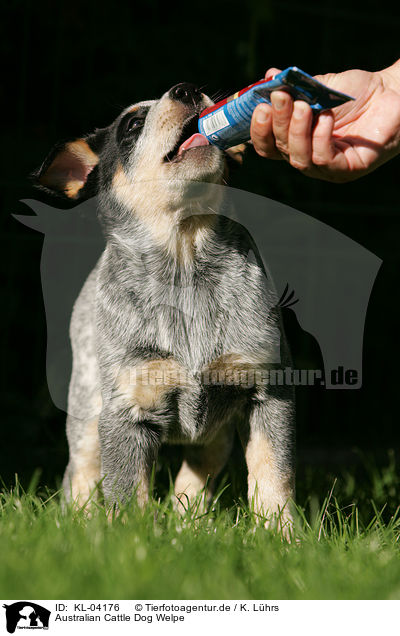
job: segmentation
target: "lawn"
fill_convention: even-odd
[[[397,509],[399,478],[393,453],[389,454],[385,463],[378,468],[371,459],[364,459],[361,467],[340,471],[336,477],[314,469],[302,472],[298,481],[298,513],[296,523],[296,541],[289,543],[260,526],[240,496],[235,500],[227,472],[211,509],[205,515],[193,506],[182,519],[174,510],[168,493],[157,498],[144,513],[138,512],[132,503],[110,524],[103,506],[98,505],[90,518],[83,512],[61,507],[58,493],[47,492],[34,478],[25,491],[18,483],[12,488],[4,488],[0,498],[0,597],[4,599],[135,599],[400,599],[400,516]]]

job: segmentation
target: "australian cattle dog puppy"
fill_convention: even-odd
[[[272,285],[252,238],[243,226],[221,214],[226,155],[197,132],[198,114],[213,102],[191,84],[182,83],[170,89],[158,100],[142,101],[125,109],[109,127],[55,147],[35,176],[40,187],[75,200],[97,194],[99,218],[106,237],[106,249],[84,285],[74,307],[70,329],[73,353],[73,370],[70,384],[67,428],[70,456],[63,483],[66,496],[83,505],[100,480],[106,502],[117,505],[135,495],[142,506],[148,499],[151,474],[161,444],[184,444],[184,460],[176,478],[175,491],[181,503],[192,501],[207,486],[208,494],[228,459],[236,426],[242,439],[248,470],[248,496],[254,510],[267,522],[278,518],[279,527],[291,526],[289,503],[294,494],[293,435],[294,400],[290,387],[268,381],[269,370],[289,365],[289,356]]]

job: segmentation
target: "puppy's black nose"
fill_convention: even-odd
[[[185,104],[191,104],[195,105],[199,103],[202,99],[202,95],[200,91],[194,84],[188,83],[181,83],[176,85],[170,89],[169,94],[170,98],[181,102]]]

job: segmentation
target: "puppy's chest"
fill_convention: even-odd
[[[146,299],[142,306],[143,314],[149,318],[148,326],[160,349],[170,352],[192,367],[198,367],[216,350],[220,347],[225,335],[228,307],[232,306],[233,300],[231,291],[219,281],[199,280],[193,277],[184,279],[178,277],[166,283],[160,283],[153,279],[147,282]]]
[[[141,300],[137,308],[141,316],[142,327],[141,333],[148,343],[155,343],[161,351],[167,352],[183,365],[193,371],[198,371],[222,355],[243,352],[265,351],[268,346],[268,308],[265,296],[251,278],[242,270],[239,277],[237,269],[229,268],[220,269],[218,267],[207,269],[203,275],[193,275],[161,277],[147,275],[141,288]]]

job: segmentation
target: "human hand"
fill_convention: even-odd
[[[352,70],[337,74],[317,75],[316,79],[333,88],[357,98],[334,109],[322,112],[314,121],[311,107],[304,101],[294,101],[285,91],[274,91],[271,96],[272,106],[263,103],[254,110],[251,127],[251,138],[258,155],[272,159],[284,159],[308,176],[331,181],[342,182],[353,180],[371,171],[400,152],[400,61],[382,72],[368,72],[360,70]],[[271,78],[278,73],[280,69],[272,68],[267,71],[265,78]]]

